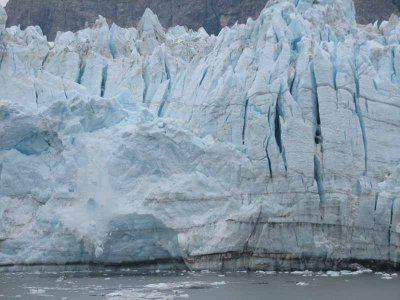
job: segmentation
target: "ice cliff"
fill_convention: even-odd
[[[347,267],[352,263],[399,267],[400,247],[400,19],[395,16],[380,25],[356,25],[353,2],[349,0],[271,0],[257,20],[223,29],[218,36],[210,36],[202,29],[195,33],[179,26],[166,31],[152,12],[147,9],[137,29],[124,29],[114,25],[110,28],[101,16],[95,26],[75,33],[59,33],[54,43],[48,42],[38,26],[21,31],[18,27],[4,28],[6,14],[0,6],[0,266],[8,269],[53,265],[68,266],[133,264],[204,269],[242,268],[257,269],[322,269]]]

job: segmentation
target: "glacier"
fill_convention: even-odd
[[[192,31],[180,26],[164,30],[157,18],[148,8],[137,28],[122,29],[100,16],[94,27],[77,32],[59,32],[55,42],[49,42],[39,27],[6,27],[6,13],[0,6],[0,270],[19,270],[54,267],[60,270],[108,266],[156,267],[221,270],[227,269],[274,270],[322,270],[348,268],[357,262],[366,266],[400,268],[400,19],[396,15],[381,24],[357,25],[353,0],[270,0],[258,19],[223,29],[218,36],[208,35],[204,29]]]

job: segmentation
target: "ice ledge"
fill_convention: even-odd
[[[232,271],[269,272],[330,272],[334,271],[338,272],[342,271],[363,273],[360,269],[367,270],[365,274],[372,271],[377,272],[383,271],[387,272],[400,270],[399,264],[391,263],[386,261],[366,260],[333,259],[324,257],[295,257],[289,254],[266,254],[263,256],[258,256],[247,253],[228,252],[194,257],[178,258],[153,259],[137,262],[128,262],[119,264],[103,262],[101,263],[77,262],[65,264],[12,264],[0,266],[0,273],[7,272],[31,272],[35,271],[56,272],[62,272],[67,271],[71,272],[82,271],[101,271],[105,269],[110,269],[114,271],[135,270],[176,270],[199,271],[207,270],[209,272]]]

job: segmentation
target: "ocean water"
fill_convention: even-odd
[[[400,300],[400,277],[393,272],[360,274],[348,272],[342,272],[314,273],[310,272],[278,273],[263,272],[259,273],[235,272],[216,273],[207,271],[195,272],[148,271],[144,272],[127,269],[116,272],[112,271],[94,272],[64,272],[0,273],[0,300],[7,299],[21,299],[25,300],[42,299],[83,300],[131,300],[154,299],[172,300],[187,299],[198,300],[202,299],[235,300],[269,299],[274,300],[337,300],[356,299],[368,300],[385,299]]]

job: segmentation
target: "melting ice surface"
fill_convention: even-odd
[[[353,2],[349,0],[271,0],[257,20],[223,29],[218,36],[209,36],[203,29],[194,32],[178,26],[165,31],[152,11],[146,10],[138,28],[125,29],[109,24],[100,16],[94,27],[77,32],[59,33],[55,41],[49,43],[39,27],[30,27],[23,31],[19,27],[5,28],[6,14],[0,7],[0,266],[7,270],[60,266],[55,269],[84,269],[87,265],[156,264],[193,270],[212,269],[292,270],[346,268],[352,263],[398,267],[400,256],[400,20],[395,16],[379,25],[360,26],[355,23]]]
[[[165,271],[147,272],[125,269],[117,272],[109,270],[102,272],[70,272],[56,273],[46,272],[0,274],[0,299],[13,299],[17,296],[23,299],[41,299],[46,298],[84,300],[92,299],[113,300],[126,300],[165,299],[171,300],[188,299],[200,300],[205,299],[256,300],[265,298],[272,299],[302,299],[321,300],[338,298],[343,299],[364,299],[369,300],[376,299],[380,296],[386,299],[397,299],[400,292],[400,280],[396,273],[374,273],[370,270],[357,271],[327,272],[313,272],[309,271],[285,272],[227,272],[223,273],[207,272]],[[382,280],[389,276],[391,280]]]

